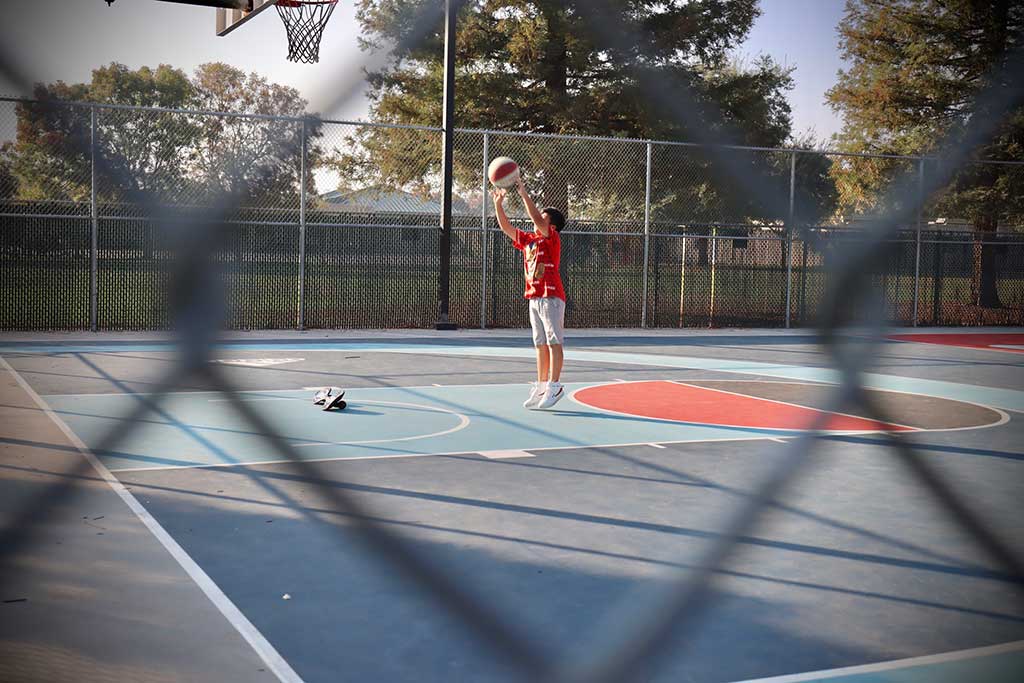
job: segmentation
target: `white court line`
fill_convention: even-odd
[[[174,470],[223,469],[237,467],[260,467],[266,465],[273,465],[294,463],[292,459],[202,464],[179,465],[110,469],[114,473],[133,473]],[[404,453],[332,457],[324,458],[303,458],[304,462],[321,463],[348,461],[457,456],[476,454],[480,451],[461,450],[457,451],[422,453]],[[635,446],[650,446],[650,442],[631,442],[627,443],[592,444],[581,444],[541,447],[529,447],[530,451],[552,451],[582,449],[602,449]],[[766,435],[751,435],[742,437],[703,438],[659,442],[668,445],[703,443],[757,441],[769,440],[773,438]]]
[[[502,387],[511,386],[530,386],[530,382],[486,383],[434,385],[391,385],[383,384],[355,387],[342,387],[348,391],[405,390],[415,389],[446,388]],[[54,397],[60,398],[87,397],[154,396],[158,392],[98,392],[88,393],[46,394],[43,398]],[[291,388],[235,390],[231,393],[237,394],[262,393],[275,393],[315,391],[325,388],[328,384],[312,387],[304,387],[300,389]],[[167,392],[158,395],[171,396],[184,395],[186,396],[207,394],[222,395],[226,392],[215,390],[196,390],[190,391]],[[33,370],[26,373],[31,375]]]
[[[685,381],[681,380],[670,380],[673,384],[712,391],[743,398],[752,398],[760,401],[764,401],[781,405],[813,411],[817,413],[825,413],[826,411],[816,408],[801,405],[789,402],[744,394],[711,387],[704,387],[697,385],[689,384]],[[871,418],[833,411],[829,411],[827,414],[856,419],[871,422],[880,422]],[[887,421],[881,423],[891,426],[899,427],[909,431],[922,431],[920,428]]]
[[[666,449],[667,447],[663,445],[656,443],[650,443],[646,445],[648,445],[655,448],[662,449]]]
[[[915,392],[890,389],[868,389],[872,391],[922,397],[961,403],[990,410],[998,415],[999,419],[987,424],[945,428],[917,428],[890,422],[886,424],[908,428],[912,432],[925,434],[929,433],[963,431],[989,428],[1003,425],[1011,418],[1003,409],[988,405],[962,399],[952,399]],[[864,431],[830,431],[825,432],[830,435],[856,435],[885,433],[889,430]],[[688,381],[720,381],[718,380],[664,380],[684,385]],[[705,388],[726,393],[734,393],[721,389],[716,389],[698,386],[698,388]],[[869,419],[843,413],[832,413],[838,415],[844,415],[861,419]],[[721,380],[725,381],[745,381],[760,382],[760,380],[741,380]],[[793,382],[788,381],[777,383],[806,384],[803,382]],[[810,386],[816,386],[815,382],[806,382]],[[774,402],[803,407],[795,404],[789,404],[779,401]],[[740,396],[752,397],[744,394],[736,394]],[[783,430],[778,431],[800,431],[798,430]],[[772,401],[772,399],[758,399],[763,400]],[[808,408],[820,412],[818,409]]]
[[[14,378],[39,407],[65,435],[102,478],[146,527],[212,603],[250,646],[282,683],[302,683],[302,679],[297,674],[269,642],[217,585],[96,456],[4,358],[0,357],[0,363]]]
[[[806,429],[771,427],[746,427],[722,423],[690,422],[669,418],[656,418],[620,411],[598,407],[583,402],[576,398],[576,393],[591,388],[602,386],[613,386],[612,382],[582,387],[570,393],[569,397],[572,401],[585,408],[606,414],[651,420],[663,423],[685,424],[726,429],[754,429],[775,432],[803,433]],[[886,433],[885,430],[829,430],[820,433],[826,436],[860,436]],[[779,436],[766,434],[760,436],[720,439],[695,440],[699,442],[708,441],[731,440],[773,440]],[[672,381],[670,380],[635,380],[639,382],[660,381]],[[672,442],[665,441],[661,443],[688,443],[686,442]],[[697,386],[693,388],[705,388]]]
[[[479,455],[491,459],[533,458],[537,456],[524,450],[491,450],[489,451],[478,451]]]
[[[419,408],[429,411],[438,412],[452,415],[459,419],[459,424],[451,428],[431,433],[411,436],[382,439],[354,441],[326,441],[297,444],[292,447],[296,448],[325,446],[330,445],[360,445],[411,441],[447,435],[461,430],[467,427],[471,421],[468,416],[449,409],[419,404],[389,401],[361,399],[355,405],[366,403]]]
[[[1015,652],[1024,651],[1024,640],[1011,643],[939,654],[843,668],[747,680],[736,683],[796,683],[861,674],[887,671],[959,661]]]

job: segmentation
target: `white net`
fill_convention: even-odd
[[[278,0],[276,8],[285,26],[289,44],[288,60],[294,62],[319,63],[319,48],[324,29],[337,4],[337,0]]]

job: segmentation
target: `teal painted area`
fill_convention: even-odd
[[[524,410],[521,405],[528,391],[525,385],[356,389],[348,392],[349,407],[344,411],[323,412],[311,404],[309,391],[245,392],[237,395],[258,411],[305,457],[312,459],[404,456],[514,449],[521,450],[611,445],[652,442],[752,438],[790,433],[771,430],[693,425],[621,415],[610,415],[565,398],[550,412]],[[250,428],[219,393],[192,392],[169,395],[158,412],[150,415],[112,452],[96,453],[111,470],[157,467],[257,463],[283,459],[285,455],[272,451],[266,440]],[[134,406],[139,397],[113,394],[80,396],[49,395],[44,399],[81,439],[92,449]],[[571,391],[593,384],[569,384],[566,388]],[[468,419],[468,425],[452,432],[464,421],[460,415]]]
[[[581,361],[690,369],[769,376],[786,379],[835,383],[839,381],[839,373],[831,369],[724,359],[601,351],[592,351],[568,348],[566,356],[567,362]],[[372,352],[513,358],[534,358],[534,349],[527,347],[500,347],[486,346],[347,342],[255,343],[224,344],[221,348],[234,350],[291,351],[299,349],[360,351]],[[909,392],[949,399],[967,401],[1014,411],[1024,411],[1024,391],[1018,391],[942,381],[911,378],[867,372],[862,378],[868,388]],[[165,342],[131,345],[108,344],[64,346],[59,345],[19,346],[0,347],[0,352],[43,353],[172,351],[175,347]]]

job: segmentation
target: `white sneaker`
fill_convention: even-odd
[[[543,395],[541,400],[537,406],[538,409],[546,409],[555,405],[565,394],[564,388],[559,382],[549,382]]]
[[[531,392],[529,398],[523,403],[523,407],[530,409],[536,408],[544,397],[544,384],[539,382],[531,382]]]

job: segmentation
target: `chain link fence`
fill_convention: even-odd
[[[232,329],[431,327],[436,320],[439,260],[441,132],[429,127],[376,125],[293,118],[5,99],[0,102],[0,137],[5,139],[0,177],[0,242],[3,264],[0,329],[166,329],[170,249],[149,214],[128,198],[140,191],[168,206],[209,213],[212,199],[225,194],[236,202],[213,256],[222,266]],[[528,322],[521,302],[520,259],[496,225],[485,178],[488,162],[499,155],[519,159],[526,182],[542,204],[567,208],[562,264],[570,327],[776,327],[813,324],[822,305],[832,261],[863,237],[864,221],[897,207],[885,205],[881,192],[897,174],[920,174],[921,182],[935,160],[773,149],[723,148],[639,140],[464,130],[455,135],[451,318],[461,327],[524,327]],[[975,163],[922,205],[916,221],[888,237],[886,256],[873,262],[871,284],[881,295],[886,320],[905,325],[1024,325],[1024,166],[1017,162]],[[774,181],[790,193],[769,210],[722,173],[722,166]],[[510,198],[509,216],[523,228],[530,222],[518,197]]]

